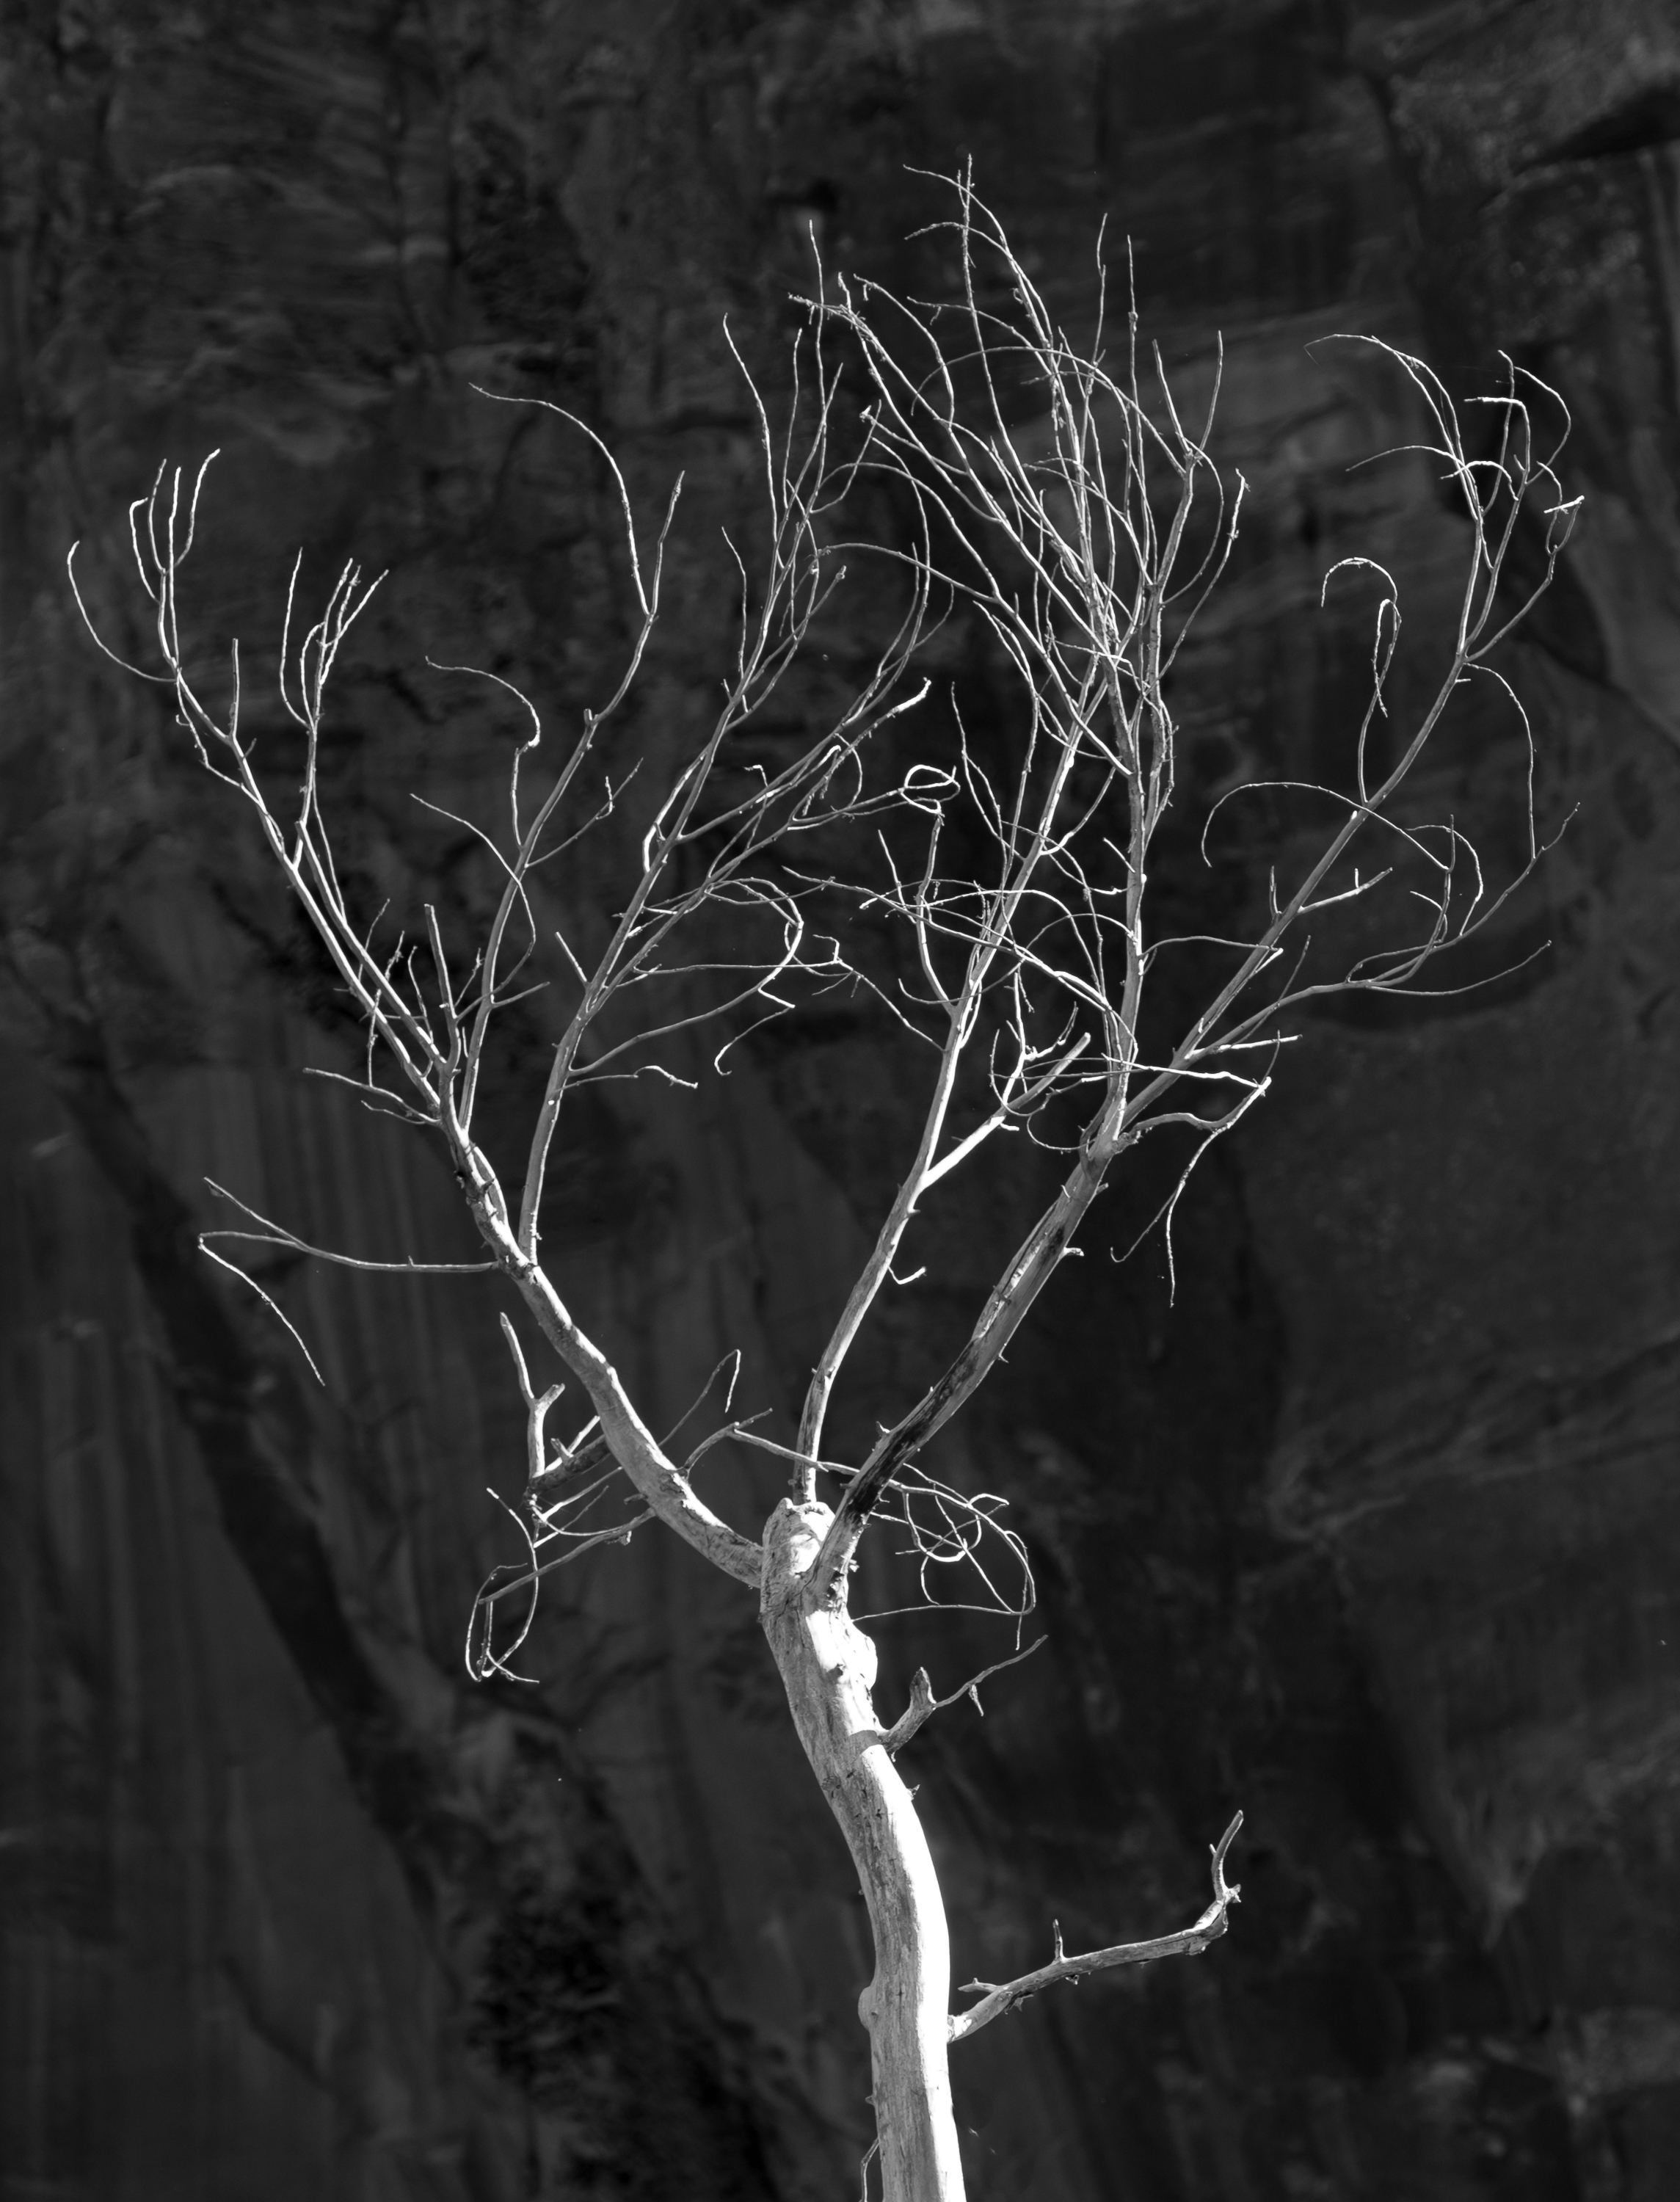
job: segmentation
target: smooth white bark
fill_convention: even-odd
[[[962,2202],[964,2187],[948,2078],[950,1953],[943,1903],[930,1852],[909,1791],[893,1764],[870,1698],[877,1665],[875,1646],[852,1622],[845,1608],[845,1576],[826,1578],[815,1566],[834,1516],[825,1504],[783,1499],[765,1527],[761,1616],[802,1744],[848,1845],[868,1908],[875,1940],[875,1972],[859,1999],[859,2014],[870,2035],[873,2083],[885,2202]]]

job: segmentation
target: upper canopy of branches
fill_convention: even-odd
[[[781,1451],[798,1499],[812,1498],[833,1390],[922,1207],[996,1137],[1054,1122],[1062,1181],[1002,1271],[952,1363],[843,1475],[842,1494],[816,1569],[838,1599],[862,1527],[888,1495],[927,1564],[973,1557],[995,1507],[945,1491],[914,1465],[930,1439],[975,1392],[1064,1254],[1116,1160],[1165,1124],[1191,1133],[1188,1168],[1261,1097],[1293,1011],[1329,992],[1405,992],[1438,952],[1485,927],[1539,856],[1530,793],[1515,875],[1495,881],[1453,821],[1422,821],[1397,801],[1461,685],[1477,676],[1506,686],[1493,655],[1549,581],[1574,519],[1530,409],[1556,396],[1514,367],[1490,409],[1495,434],[1472,448],[1447,391],[1423,362],[1368,339],[1403,375],[1465,526],[1461,592],[1439,682],[1407,724],[1384,727],[1401,617],[1393,578],[1359,558],[1378,584],[1369,684],[1347,789],[1274,786],[1328,825],[1291,876],[1272,878],[1248,930],[1216,942],[1224,974],[1169,1044],[1142,1052],[1140,1016],[1151,970],[1169,943],[1151,924],[1150,851],[1178,781],[1171,672],[1235,545],[1245,485],[1223,478],[1210,450],[1220,382],[1199,419],[1185,421],[1158,352],[1143,358],[1130,300],[1112,355],[1101,324],[1088,345],[1071,342],[966,176],[952,181],[960,296],[930,305],[834,278],[811,302],[790,402],[776,424],[751,380],[762,462],[763,550],[753,571],[727,545],[717,570],[740,597],[739,643],[715,717],[658,787],[639,782],[640,829],[610,927],[586,945],[535,892],[535,874],[620,809],[628,781],[601,775],[605,730],[625,713],[657,621],[680,480],[654,528],[642,529],[612,450],[589,424],[546,406],[595,448],[618,509],[636,621],[622,676],[545,766],[552,742],[529,698],[503,819],[462,821],[493,856],[501,890],[484,933],[463,956],[427,905],[396,932],[345,896],[322,806],[319,744],[333,663],[375,586],[347,564],[319,617],[297,634],[295,568],[282,639],[281,697],[305,744],[301,786],[276,790],[240,728],[239,648],[220,714],[186,669],[178,596],[204,479],[164,472],[130,510],[133,555],[153,604],[159,671],[206,765],[244,798],[368,1028],[364,1099],[437,1128],[466,1187],[487,1248],[586,1385],[600,1427],[551,1457],[542,1434],[551,1404],[518,1370],[532,1424],[530,1551],[518,1581],[534,1590],[538,1546],[564,1535],[569,1553],[655,1514],[747,1578],[754,1547],[716,1521],[634,1410],[544,1273],[538,1219],[566,1097],[592,1079],[666,1075],[674,1038],[708,1031],[720,1051],[806,989],[864,986],[925,1045],[920,1126],[873,1244],[815,1367],[791,1447],[727,1420],[716,1429]],[[768,756],[751,741],[851,559],[865,552],[890,559],[905,580],[898,624],[842,706]],[[983,761],[962,727],[937,756],[881,734],[927,696],[917,656],[938,610],[981,621],[1014,683],[1009,762]],[[520,1185],[505,1194],[475,1133],[489,1033],[534,975],[546,986],[551,1054]],[[1384,948],[1306,963],[1305,924],[1388,883],[1408,916]],[[893,986],[866,971],[845,916],[863,908],[902,927],[913,978]],[[909,531],[892,544],[848,540],[852,492],[881,477],[894,484]],[[844,827],[874,843],[881,867],[872,883],[839,878],[816,854]],[[1511,549],[1525,512],[1536,515],[1543,569],[1524,602],[1510,599]],[[615,1463],[638,1488],[645,1512],[592,1526]],[[212,1236],[303,1244],[247,1210],[251,1228]]]

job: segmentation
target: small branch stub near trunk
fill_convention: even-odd
[[[976,1710],[983,1714],[978,1694],[979,1686],[992,1675],[1021,1663],[1048,1640],[1041,1635],[1034,1643],[1009,1657],[985,1668],[945,1698],[936,1699],[926,1668],[917,1668],[911,1680],[910,1705],[882,1738],[889,1757],[894,1757],[935,1712],[946,1709],[965,1697],[971,1698]]]

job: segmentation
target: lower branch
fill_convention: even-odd
[[[1170,1957],[1199,1955],[1227,1931],[1229,1909],[1240,1899],[1240,1887],[1226,1883],[1223,1867],[1229,1847],[1242,1824],[1244,1815],[1239,1810],[1211,1852],[1213,1901],[1192,1927],[1174,1934],[1067,1958],[1062,1952],[1059,1926],[1055,1929],[1056,1957],[1050,1964],[1002,1986],[974,1981],[963,1992],[985,1992],[981,2002],[951,2019],[951,2040],[962,2040],[1046,1988],[1105,1969]]]

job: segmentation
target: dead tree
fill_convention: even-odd
[[[1135,306],[1116,362],[1070,341],[967,177],[953,180],[958,295],[934,307],[831,279],[809,304],[791,419],[775,427],[756,390],[768,544],[755,582],[736,557],[741,639],[711,728],[649,798],[609,937],[585,957],[532,907],[533,869],[626,800],[622,779],[598,792],[604,735],[628,698],[657,623],[676,490],[650,539],[606,444],[578,420],[614,481],[639,621],[622,677],[535,792],[544,728],[530,702],[504,828],[474,823],[503,880],[492,921],[463,963],[428,906],[395,941],[345,900],[321,809],[317,752],[333,665],[373,590],[351,563],[300,641],[287,599],[280,693],[304,740],[302,794],[284,816],[239,723],[239,653],[220,718],[186,671],[178,594],[203,479],[163,472],[129,512],[133,553],[155,611],[161,680],[205,765],[242,798],[367,1027],[361,1098],[440,1138],[485,1249],[475,1268],[506,1281],[589,1400],[591,1422],[564,1444],[546,1432],[561,1387],[537,1390],[504,1315],[529,1427],[523,1557],[481,1591],[467,1634],[471,1671],[508,1674],[547,1570],[656,1520],[754,1594],[802,1746],[852,1852],[874,1926],[876,1969],[858,2004],[871,2043],[878,2152],[887,2202],[948,2202],[963,2190],[946,2069],[949,2046],[1059,1981],[1207,1947],[1238,1895],[1223,1872],[1240,1812],[1212,1849],[1211,1903],[1178,1933],[1052,1960],[952,2015],[946,1922],[927,1840],[894,1759],[939,1704],[923,1671],[895,1722],[875,1711],[875,1646],[848,1614],[848,1581],[861,1538],[885,1518],[905,1528],[923,1565],[969,1564],[988,1603],[1019,1624],[1032,1603],[1024,1551],[992,1500],[950,1489],[924,1463],[928,1445],[987,1379],[1122,1158],[1169,1125],[1189,1137],[1174,1202],[1197,1157],[1262,1098],[1303,1005],[1329,993],[1405,994],[1438,954],[1480,932],[1538,860],[1530,771],[1521,860],[1495,883],[1454,823],[1418,816],[1406,795],[1459,688],[1479,678],[1508,689],[1494,655],[1549,580],[1577,512],[1537,445],[1530,401],[1556,396],[1512,368],[1471,442],[1442,384],[1420,360],[1378,346],[1408,385],[1465,532],[1463,583],[1438,684],[1406,725],[1388,718],[1400,610],[1393,579],[1362,558],[1376,594],[1370,693],[1342,789],[1271,782],[1270,806],[1295,801],[1319,836],[1282,879],[1274,867],[1248,928],[1200,945],[1224,970],[1182,1029],[1146,1051],[1139,1033],[1151,972],[1178,945],[1152,929],[1151,850],[1176,788],[1172,667],[1235,544],[1243,483],[1226,485],[1208,451],[1218,382],[1200,426],[1185,424],[1158,354],[1141,366]],[[813,1372],[791,1445],[728,1412],[681,1458],[661,1440],[544,1261],[538,1217],[567,1098],[604,1076],[671,1075],[661,1046],[704,1027],[727,1045],[810,986],[867,986],[898,1022],[926,1083],[919,1139]],[[1005,1265],[951,1363],[859,1459],[824,1453],[826,1416],[851,1349],[879,1307],[909,1230],[988,1141],[1024,1131],[1058,1154],[1059,1187]],[[846,707],[775,761],[749,739],[840,574],[849,493],[885,476],[912,519],[905,540],[873,545],[904,574],[903,619]],[[959,728],[949,749],[901,762],[925,635],[952,607],[984,624],[1014,682],[1016,750],[1006,777],[987,769]],[[504,1184],[475,1131],[492,1021],[537,976],[554,1011],[549,1069],[520,1185]],[[724,1440],[762,1447],[785,1462],[788,1487],[757,1539],[722,1520],[695,1488],[701,1457]],[[1388,945],[1326,961],[1325,921],[1376,897],[1403,913]],[[911,982],[868,976],[847,924],[902,926]],[[801,856],[854,826],[882,852],[867,887]],[[251,1241],[345,1261],[246,1208],[240,1228],[206,1233],[207,1251]],[[1508,585],[1518,527],[1544,544],[1525,602]],[[991,851],[985,865],[946,857],[956,822]],[[993,1551],[1022,1566],[1018,1593],[997,1590]],[[862,405],[842,408],[840,365],[865,385]],[[1011,426],[1023,392],[1035,404],[1031,432]]]

